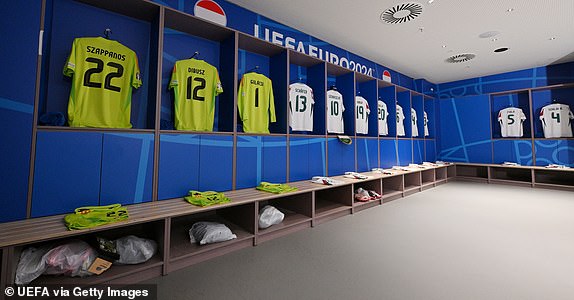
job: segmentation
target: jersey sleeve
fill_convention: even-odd
[[[244,99],[245,97],[245,93],[244,89],[245,89],[244,81],[244,77],[242,77],[239,87],[237,99],[238,103],[238,109],[241,120],[244,121],[248,119],[247,115],[245,111],[245,106],[244,108],[245,103]]]
[[[526,116],[522,110],[521,111],[520,119],[523,121],[525,121],[527,119]]]
[[[276,117],[275,108],[273,91],[272,82],[273,81],[269,80],[269,97],[270,105],[269,103],[270,122],[272,123],[276,122]]]
[[[73,43],[71,51],[64,67],[63,72],[64,75],[70,77],[74,74],[76,66],[76,45],[80,42],[76,38]]]
[[[569,108],[568,113],[569,119],[574,119],[574,114]]]
[[[137,56],[134,52],[133,54],[134,60],[132,68],[132,74],[131,83],[134,88],[139,88],[142,84],[139,66]]]
[[[501,122],[502,122],[502,113],[503,112],[499,111],[498,116],[498,121]]]
[[[178,63],[176,62],[172,70],[171,79],[169,84],[169,88],[172,89],[179,85],[177,74],[177,65]]]
[[[217,69],[214,69],[215,73],[214,79],[215,95],[219,95],[219,94],[223,93],[222,83],[221,83]]]
[[[370,112],[370,108],[367,102],[365,102],[367,114],[369,115],[371,111]]]

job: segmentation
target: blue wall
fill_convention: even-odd
[[[545,139],[538,116],[541,108],[554,100],[568,105],[574,110],[574,88],[568,88],[545,90],[536,90],[532,92],[532,100],[530,105],[528,91],[500,95],[489,97],[489,93],[501,92],[540,87],[574,82],[574,63],[562,64],[536,68],[446,83],[438,85],[439,108],[438,145],[438,159],[457,162],[488,163],[516,162],[525,165],[536,165],[561,164],[574,167],[574,139]],[[500,127],[496,119],[499,110],[510,105],[521,108],[527,117],[527,121],[523,124],[524,132],[523,138],[501,138]],[[532,123],[534,131],[530,129]]]

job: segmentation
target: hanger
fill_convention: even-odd
[[[112,30],[110,28],[106,28],[104,31],[104,37],[107,39],[109,39],[109,37],[112,33]]]
[[[257,64],[255,67],[245,72],[245,73],[249,73],[259,69],[260,68]]]
[[[194,58],[200,54],[199,51],[195,51],[194,54],[188,59],[193,59]]]
[[[333,90],[337,91],[337,87],[334,85],[333,85],[329,87],[329,90]]]

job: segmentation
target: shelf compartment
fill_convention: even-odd
[[[255,212],[255,203],[249,203],[247,204],[224,208],[172,219],[171,226],[169,260],[167,267],[168,272],[186,267],[202,261],[206,260],[244,248],[252,246],[254,241],[256,221]],[[204,245],[200,245],[190,242],[189,231],[194,222],[206,221],[222,223],[229,227],[233,234],[237,235],[237,239],[222,242]]]
[[[488,180],[488,167],[480,165],[456,165],[456,175],[457,179],[476,181],[484,181]]]
[[[421,171],[422,185],[423,187],[431,185],[433,185],[436,180],[436,174],[435,169],[427,169],[429,170],[425,170]]]
[[[256,241],[257,243],[266,241],[295,232],[312,226],[312,193],[310,192],[280,198],[267,201],[262,201],[258,202],[258,212],[267,205],[273,206],[285,214],[284,220],[279,224],[273,225],[265,229],[257,228]]]
[[[535,180],[535,187],[561,187],[574,188],[574,171],[550,170],[534,170]]]
[[[412,194],[416,192],[420,191],[421,185],[422,185],[421,178],[421,172],[414,172],[412,173],[404,174],[404,192],[405,196]]]
[[[383,195],[383,190],[382,183],[381,179],[372,180],[357,182],[353,184],[353,193],[356,193],[357,189],[361,188],[368,191],[372,190],[381,195]],[[356,212],[376,206],[382,204],[382,199],[372,200],[367,202],[363,202],[357,201],[353,196],[353,203],[354,211]]]
[[[528,168],[520,168],[498,167],[490,167],[490,176],[491,180],[495,181],[506,182],[510,181],[511,182],[517,182],[531,184],[532,182],[532,170]]]
[[[447,171],[447,179],[456,177],[456,166],[454,165],[450,165],[445,167]]]
[[[447,172],[448,168],[446,167],[435,168],[435,181],[439,181],[442,180],[447,179],[448,175]]]
[[[134,235],[138,237],[150,239],[156,241],[158,247],[158,251],[151,259],[144,263],[133,265],[114,265],[109,269],[100,275],[96,275],[84,278],[49,275],[42,275],[31,283],[35,285],[57,284],[90,286],[109,283],[113,281],[114,284],[131,284],[156,277],[161,275],[164,263],[162,259],[166,243],[164,238],[165,226],[165,220],[160,220],[151,222],[116,228],[108,230],[88,233],[76,238],[65,238],[59,239],[16,247],[14,261],[18,261],[19,254],[23,251],[26,246],[38,247],[44,245],[52,245],[56,246],[71,240],[78,239],[82,240],[92,245],[96,237],[101,237],[112,240],[129,235]],[[14,278],[8,278],[7,283],[13,284]],[[17,263],[14,266],[16,269]]]
[[[315,224],[321,223],[347,215],[352,213],[353,197],[352,185],[343,185],[345,186],[336,187],[324,190],[316,191],[315,192],[314,212]]]
[[[399,175],[399,176],[388,177],[382,179],[383,193],[383,202],[388,202],[402,197],[403,189],[403,176]]]

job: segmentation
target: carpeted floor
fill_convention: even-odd
[[[454,182],[401,199],[246,249],[223,256],[146,282],[158,284],[158,299],[425,299],[455,299],[459,300],[474,299],[574,299],[574,193],[570,192],[498,185]]]

